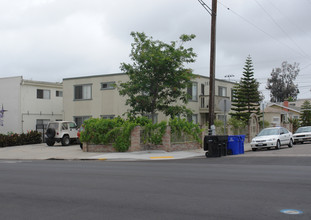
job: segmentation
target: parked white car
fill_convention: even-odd
[[[287,145],[291,148],[293,145],[293,137],[292,133],[285,128],[281,127],[274,127],[272,128],[267,128],[262,130],[256,137],[252,139],[251,143],[251,147],[253,151],[264,148],[269,149],[273,146],[276,150],[277,149],[281,148],[282,145]]]
[[[293,135],[294,144],[299,143],[304,143],[306,141],[311,141],[311,126],[306,126],[302,127],[299,127],[295,133]]]
[[[57,121],[53,122],[50,122],[47,127],[47,130],[45,135],[46,143],[48,146],[52,146],[57,142],[61,142],[63,146],[67,146],[71,143],[79,143],[79,139],[77,134],[78,132],[78,128],[75,122],[63,121]]]

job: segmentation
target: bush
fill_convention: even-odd
[[[158,145],[162,143],[162,138],[165,133],[167,123],[163,121],[159,123],[153,124],[151,120],[145,117],[132,118],[125,120],[119,117],[114,119],[106,119],[92,118],[85,121],[83,125],[84,129],[81,133],[80,139],[82,143],[83,142],[94,144],[107,144],[112,143],[116,151],[123,152],[128,150],[131,144],[130,140],[131,132],[136,126],[141,126],[142,130],[144,131],[141,137],[143,142]],[[201,138],[200,137],[201,131],[198,126],[183,119],[174,119],[169,122],[173,133],[177,133],[180,135],[187,134],[193,137],[196,141],[201,142]]]
[[[36,131],[28,131],[30,132],[20,134],[14,133],[8,133],[8,135],[0,134],[0,147],[14,146],[21,145],[33,144],[37,144],[42,142],[41,135],[42,134]]]

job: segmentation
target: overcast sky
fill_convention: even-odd
[[[162,41],[169,42],[177,39],[182,34],[195,34],[196,38],[185,46],[194,48],[197,55],[196,63],[191,65],[195,73],[209,77],[210,36],[211,17],[197,0],[68,0],[0,0],[0,77],[17,76],[22,76],[26,79],[42,81],[60,82],[64,78],[103,74],[120,73],[120,62],[130,62],[129,55],[133,38],[129,35],[131,31],[145,32],[149,36]],[[217,22],[216,69],[216,78],[229,80],[228,75],[235,75],[229,79],[239,82],[247,56],[251,55],[255,71],[255,77],[260,83],[260,89],[268,101],[270,93],[265,90],[266,83],[273,68],[280,67],[283,61],[300,64],[300,72],[295,82],[299,85],[300,93],[299,98],[311,98],[311,0],[220,0],[218,4]],[[203,0],[207,5],[211,7],[211,0]]]

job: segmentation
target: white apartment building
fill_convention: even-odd
[[[63,99],[64,103],[64,120],[73,120],[80,126],[84,120],[91,117],[96,118],[112,118],[123,115],[130,107],[125,105],[126,97],[120,96],[118,91],[115,87],[111,86],[116,83],[124,82],[128,80],[128,76],[122,72],[117,74],[99,75],[63,79],[63,87],[64,95]],[[192,87],[187,89],[191,97],[187,106],[194,111],[187,119],[204,126],[208,120],[209,86],[209,77],[197,75],[196,79],[193,80]],[[233,87],[237,84],[235,83],[224,80],[220,80],[216,79],[215,82],[215,109],[216,119],[222,120],[229,115],[227,111],[225,115],[221,109],[219,104],[222,99],[231,100]],[[155,120],[159,122],[168,118],[160,112],[157,115]]]
[[[29,80],[24,80],[22,76],[18,76],[16,77],[0,78],[0,134],[7,134],[8,132],[21,133],[36,129],[36,125],[41,124],[46,124],[50,121],[59,120],[63,120],[63,88],[62,83],[41,82]]]

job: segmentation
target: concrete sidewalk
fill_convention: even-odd
[[[61,160],[113,160],[117,161],[134,160],[161,160],[178,159],[182,159],[198,157],[205,157],[205,151],[202,149],[187,151],[176,151],[172,152],[160,151],[146,151],[128,152],[106,153],[83,152],[78,145],[67,146],[65,147],[56,144],[54,147],[49,147],[43,143],[42,144],[30,145],[16,146],[10,147],[0,148],[0,160],[46,160],[50,159]],[[245,144],[244,148],[245,152],[251,150],[249,144]]]

